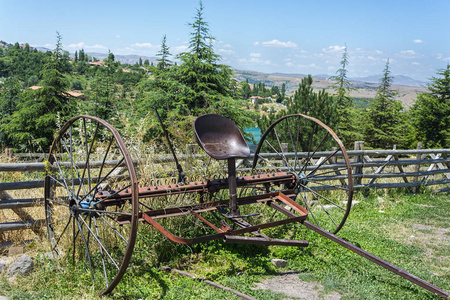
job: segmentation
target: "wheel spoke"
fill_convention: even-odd
[[[93,234],[93,236],[97,242],[100,247],[106,254],[117,269],[118,270],[120,269],[116,262],[112,257],[110,254],[101,242],[93,233],[92,229],[88,226],[86,222],[80,214],[79,216],[81,220],[82,220],[89,232]]]

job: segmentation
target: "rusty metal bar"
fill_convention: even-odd
[[[443,298],[450,299],[450,293],[447,292],[407,272],[400,268],[395,266],[384,260],[356,246],[317,226],[313,224],[308,221],[304,221],[303,224],[308,228],[337,243],[342,246],[371,261],[388,270],[426,289]]]

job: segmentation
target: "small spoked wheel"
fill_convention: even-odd
[[[253,169],[258,172],[262,172],[266,169],[274,169],[292,173],[296,179],[295,187],[296,200],[308,210],[309,220],[324,229],[332,233],[337,233],[343,226],[350,212],[353,193],[353,183],[350,162],[346,150],[339,138],[330,128],[320,121],[312,117],[301,114],[285,116],[274,122],[266,131],[261,138],[256,150],[253,163]]]
[[[52,145],[46,166],[45,189],[45,205],[47,229],[52,251],[60,256],[65,256],[78,265],[83,266],[89,272],[94,288],[101,294],[106,294],[112,291],[124,274],[132,255],[136,237],[138,217],[138,185],[132,160],[118,132],[108,123],[98,118],[90,116],[79,116],[69,120],[59,132]],[[119,194],[128,196],[118,198]]]

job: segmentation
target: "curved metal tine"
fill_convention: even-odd
[[[313,176],[315,172],[326,162],[340,150],[339,148],[338,150],[337,150],[333,153],[328,156],[321,162],[315,167],[315,169],[308,174],[307,177],[311,175],[312,174]]]
[[[308,178],[308,181],[313,182],[317,184],[320,184],[324,186],[334,187],[335,188],[346,191],[349,191],[349,189],[341,186],[331,185],[323,183],[319,181],[315,181]]]
[[[56,251],[56,249],[62,236],[63,236],[66,230],[72,219],[72,217],[70,214],[69,219],[63,230],[59,236],[54,246],[53,248],[52,246],[52,251]]]
[[[122,240],[124,240],[125,243],[128,243],[127,239],[124,238],[117,229],[108,222],[107,219],[106,219],[100,214],[97,215],[100,216],[107,225],[113,229]],[[131,217],[131,214],[130,215]]]
[[[101,248],[100,255],[102,260],[103,272],[105,277],[106,287],[110,286],[109,285],[108,277],[106,271],[106,267],[104,258],[103,251]],[[95,216],[93,216],[94,224],[96,233],[98,238],[100,239],[100,236],[98,230],[97,222]]]
[[[324,196],[319,193],[318,193],[312,189],[304,185],[301,185],[315,195],[318,195],[319,196],[330,203],[341,209],[345,211],[347,209],[345,209],[336,203],[330,200]]]
[[[111,138],[109,142],[104,156],[103,159],[97,178],[100,179],[106,159],[109,153],[110,148],[114,139],[114,136],[111,136]],[[100,184],[101,183],[97,182],[95,188],[93,192],[93,195],[97,195],[96,194],[98,190],[97,188]]]
[[[290,169],[290,166],[288,161],[285,155],[284,154],[283,148],[279,139],[279,137],[277,131],[276,132],[276,127],[274,127],[274,132],[279,146],[281,151],[282,157],[283,161],[284,159],[285,165],[286,166]]]
[[[102,179],[98,181],[96,187],[104,181],[111,173],[115,171],[120,164],[124,161],[124,157],[110,170],[111,171],[107,173]],[[95,188],[95,187],[88,192],[81,200],[81,201],[85,199],[86,197],[92,193]],[[127,186],[130,187],[131,185]],[[124,190],[123,188],[122,190]],[[104,198],[103,200],[105,200]]]
[[[118,270],[120,269],[116,262],[115,261],[111,256],[104,246],[103,245],[100,240],[97,239],[93,233],[91,228],[88,227],[86,222],[80,214],[79,216],[80,218],[86,226],[87,229],[92,233],[94,238],[95,238],[101,249],[103,249],[109,258]]]
[[[78,225],[78,229],[81,234],[86,250],[85,256],[89,259],[88,260],[90,268],[91,276],[91,280],[94,281],[93,272],[93,270],[90,256],[89,251],[89,249],[84,236],[80,222],[79,223],[78,218],[75,218]],[[82,218],[80,214],[79,216],[83,221],[86,225],[87,227],[87,225]]]

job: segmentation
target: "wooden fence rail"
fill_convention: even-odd
[[[414,193],[421,186],[439,186],[434,192],[450,192],[450,149],[422,149],[420,142],[417,150],[399,150],[395,148],[391,150],[364,150],[364,142],[355,142],[355,149],[348,152],[353,170],[354,186],[355,190],[370,188],[380,189],[399,188],[411,188]],[[7,223],[0,223],[0,232],[5,231],[30,228],[36,233],[41,234],[39,225],[43,224],[43,220],[34,220],[23,208],[42,205],[44,198],[13,199],[7,191],[26,189],[42,189],[45,181],[43,180],[16,182],[0,182],[0,209],[11,209],[18,215],[21,220]],[[0,172],[44,172],[46,166],[44,162],[16,162],[12,163],[0,163]],[[15,160],[25,158],[43,159],[46,155],[42,153],[27,154],[23,155],[7,153],[9,157]],[[173,157],[160,155],[153,157],[150,163],[173,163]],[[205,154],[192,154],[188,155],[180,155],[178,160],[199,159],[205,158]],[[344,166],[338,155],[337,159],[330,164],[320,167],[334,169]],[[242,171],[249,170],[253,156],[245,160],[240,161]],[[334,151],[317,152],[314,156],[318,160],[336,152]],[[308,153],[283,153],[287,157],[306,157]],[[321,176],[325,179],[340,180],[346,175],[338,175]],[[380,182],[381,179],[399,178],[401,182]],[[192,145],[187,145],[188,153],[194,153]],[[94,167],[101,165],[96,162],[91,162],[89,166]],[[278,154],[261,154],[267,157],[273,156]],[[143,161],[137,160],[135,165],[141,165]],[[116,161],[106,162],[111,165],[116,165]],[[76,162],[81,166],[86,162]]]

